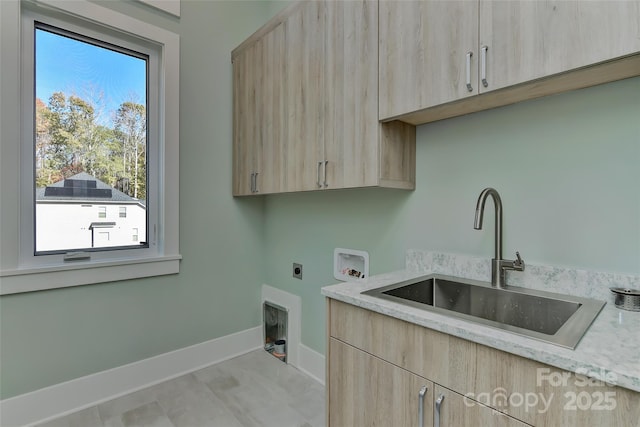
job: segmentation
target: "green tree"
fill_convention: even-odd
[[[49,98],[49,107],[40,111],[42,117],[36,117],[36,122],[43,122],[48,124],[48,135],[41,135],[41,141],[47,141],[48,149],[46,168],[55,171],[59,174],[50,174],[58,180],[62,174],[62,179],[82,171],[88,171],[91,163],[95,160],[96,152],[98,145],[96,140],[94,108],[87,102],[80,98],[72,95],[67,98],[62,92],[56,92]]]

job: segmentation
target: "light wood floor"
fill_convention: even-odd
[[[321,427],[325,425],[325,410],[324,387],[313,379],[262,350],[258,350],[157,385],[37,426],[40,427],[184,427],[287,426]]]

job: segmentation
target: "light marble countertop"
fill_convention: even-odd
[[[346,282],[323,287],[321,292],[324,296],[403,320],[474,342],[570,371],[575,372],[626,388],[640,392],[640,312],[621,311],[607,298],[607,303],[574,350],[547,343],[490,327],[432,312],[361,294],[361,292],[411,279],[433,273],[443,274],[442,269],[433,264],[428,263],[416,269],[408,255],[407,269],[385,274],[373,276],[359,282]]]

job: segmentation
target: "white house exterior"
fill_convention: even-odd
[[[85,173],[81,173],[43,188],[37,188],[36,193],[36,252],[80,250],[94,248],[136,246],[146,241],[146,209],[144,201],[131,197],[124,193]]]

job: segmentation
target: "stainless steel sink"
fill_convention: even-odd
[[[574,349],[584,334],[605,304],[601,301],[516,287],[495,288],[489,283],[440,275],[431,275],[363,292],[364,294],[431,311],[497,328],[561,346]]]

